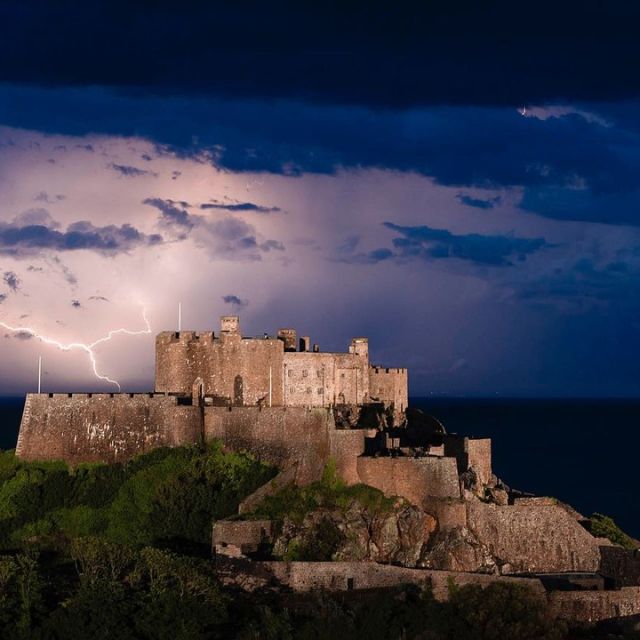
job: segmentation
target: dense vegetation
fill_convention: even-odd
[[[10,452],[0,453],[0,639],[65,640],[69,638],[92,638],[197,640],[206,638],[325,639],[358,638],[447,640],[461,638],[473,640],[555,640],[563,637],[563,629],[550,619],[543,603],[523,588],[496,583],[483,591],[474,586],[454,588],[449,603],[436,603],[429,590],[414,587],[334,594],[244,593],[221,587],[208,554],[212,520],[234,514],[240,500],[273,476],[274,470],[243,454],[224,454],[218,445],[154,451],[123,465],[81,465],[74,470],[61,463],[22,463]],[[303,518],[316,507],[342,508],[355,499],[372,510],[390,509],[393,503],[371,488],[342,486],[329,466],[321,482],[305,488],[290,487],[262,504],[262,516]]]
[[[135,546],[150,545],[176,547],[201,545],[204,552],[208,551],[212,520],[234,514],[240,500],[271,478],[275,471],[245,454],[224,454],[218,444],[203,449],[194,446],[171,449],[159,449],[124,464],[108,465],[80,465],[73,470],[63,463],[24,463],[15,458],[12,451],[0,453],[0,548],[12,549],[32,540],[47,548],[61,540],[90,535],[98,535],[114,542]]]
[[[364,484],[348,485],[341,480],[337,473],[335,462],[329,461],[324,470],[322,477],[319,481],[303,486],[292,484],[285,486],[273,495],[266,496],[250,517],[267,518],[280,523],[286,516],[298,525],[303,521],[306,515],[319,508],[346,510],[354,501],[373,512],[388,511],[393,508],[395,500],[387,497],[379,490]]]
[[[590,530],[593,535],[599,537],[607,538],[615,544],[618,544],[629,550],[634,550],[638,548],[638,542],[622,530],[619,527],[611,517],[598,513],[593,513],[590,518]]]

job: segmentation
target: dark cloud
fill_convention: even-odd
[[[0,222],[0,253],[20,257],[31,256],[45,250],[63,251],[88,250],[108,255],[114,255],[127,252],[139,246],[154,245],[163,242],[159,234],[146,235],[129,224],[98,227],[87,221],[80,221],[70,224],[65,231],[59,230],[61,226],[45,212],[41,210],[27,212],[17,217],[10,223]]]
[[[74,299],[74,300],[71,301],[71,305],[72,307],[77,309],[82,307],[82,306],[79,300]]]
[[[491,209],[500,204],[501,198],[498,196],[491,198],[486,199],[478,198],[473,197],[466,194],[459,194],[455,197],[463,204],[474,208],[485,209],[483,210]]]
[[[76,275],[66,266],[58,256],[53,256],[50,260],[54,267],[58,269],[61,273],[66,282],[74,288],[78,283],[78,279]]]
[[[168,199],[163,199],[157,198],[147,198],[142,203],[157,208],[161,213],[163,222],[169,225],[173,225],[190,230],[193,228],[194,224],[189,213],[184,208],[188,204],[184,202],[178,202]]]
[[[117,172],[121,175],[127,177],[139,177],[143,176],[148,175],[156,177],[158,175],[154,172],[127,165],[123,165],[114,163],[110,163],[109,167]]]
[[[12,271],[6,271],[3,275],[3,279],[6,285],[14,292],[18,291],[20,285],[20,281],[16,273]]]
[[[159,225],[165,232],[174,234],[176,240],[183,240],[190,236],[197,245],[207,249],[212,258],[221,258],[231,260],[261,260],[262,254],[272,251],[285,251],[283,243],[273,239],[261,239],[254,226],[241,219],[230,215],[212,220],[205,216],[189,213],[183,206],[189,204],[158,198],[147,198],[142,202],[160,211]]]
[[[27,269],[27,271],[32,272],[42,272],[45,270],[41,267],[36,267],[33,265],[29,265]]]
[[[383,168],[431,176],[438,184],[462,188],[524,188],[524,209],[552,218],[593,221],[616,224],[639,224],[640,196],[636,178],[640,171],[640,122],[638,102],[629,102],[626,115],[616,111],[611,123],[588,114],[599,106],[524,117],[514,108],[435,107],[398,111],[281,102],[275,103],[215,101],[202,98],[186,99],[125,95],[94,88],[73,91],[57,89],[47,90],[0,85],[0,121],[9,125],[75,135],[97,132],[115,135],[137,134],[155,141],[161,153],[173,153],[234,171],[266,171],[291,176],[306,172],[331,174],[342,168]],[[45,101],[48,110],[35,108]],[[171,127],[166,125],[170,113]]]
[[[99,295],[89,296],[89,300],[100,301],[105,302],[109,302],[108,298]]]
[[[61,194],[51,195],[51,197],[46,191],[41,191],[33,197],[35,201],[43,202],[47,204],[53,204],[60,201],[64,200],[65,196]]]
[[[4,302],[7,298],[7,295],[2,293],[0,293],[0,304]]]
[[[632,306],[638,310],[640,297],[640,266],[637,261],[629,262],[624,260],[608,261],[598,261],[591,257],[584,257],[557,268],[551,272],[523,283],[515,289],[515,294],[519,299],[530,302],[588,308],[596,304],[608,304],[613,303],[619,308]]]
[[[341,253],[341,259],[349,262],[376,263],[392,259],[419,259],[426,260],[457,259],[471,262],[477,265],[502,267],[514,265],[514,261],[524,261],[528,255],[550,246],[543,238],[526,239],[507,235],[456,234],[447,230],[437,229],[426,226],[404,226],[385,221],[384,226],[399,235],[391,241],[394,249],[382,248],[366,253],[355,253],[355,245]]]
[[[245,212],[268,213],[273,213],[282,211],[279,207],[268,207],[248,202],[241,203],[230,204],[214,203],[206,203],[199,205],[202,210],[213,209],[223,210],[233,212]]]
[[[640,20],[640,9],[635,3],[618,0],[602,3],[595,0],[558,2],[543,0],[531,6],[500,0],[495,2],[413,3],[399,7],[388,3],[326,3],[321,6],[283,1],[275,4],[194,3],[188,11],[163,3],[52,3],[39,0],[29,3],[11,0],[0,4],[3,37],[0,41],[0,77],[3,81],[78,86],[118,86],[127,91],[171,95],[208,95],[312,100],[334,104],[365,104],[377,107],[408,107],[427,103],[522,104],[560,99],[616,99],[637,95],[640,90],[637,68],[639,45],[635,27]]]
[[[232,305],[234,308],[239,309],[247,307],[249,304],[247,300],[244,300],[237,296],[233,294],[229,294],[221,297],[224,303]]]

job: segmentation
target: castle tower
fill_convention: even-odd
[[[362,337],[352,338],[351,344],[349,348],[349,353],[369,358],[368,357],[369,351],[368,342],[368,338]]]
[[[239,316],[221,316],[221,334],[226,335],[240,335],[240,331]]]
[[[283,328],[278,330],[277,338],[284,342],[284,350],[288,352],[295,352],[296,350],[297,334],[295,329],[287,328]]]

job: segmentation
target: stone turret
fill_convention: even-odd
[[[285,351],[290,352],[295,352],[296,348],[297,334],[295,329],[287,328],[283,328],[278,330],[277,338],[284,342],[284,347]]]
[[[240,335],[240,331],[239,316],[221,316],[221,333],[224,335]]]

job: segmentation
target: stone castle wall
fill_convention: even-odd
[[[18,457],[27,460],[65,460],[72,464],[97,461],[108,462],[122,461],[155,448],[201,442],[203,437],[199,407],[179,405],[177,397],[161,394],[27,394],[16,450]]]
[[[473,468],[476,473],[481,484],[490,484],[492,476],[492,462],[491,439],[487,438],[472,438],[451,434],[445,436],[444,445],[444,456],[454,456],[457,460],[459,473],[464,473],[468,468]]]
[[[386,368],[375,366],[369,367],[369,392],[370,396],[373,401],[378,400],[387,404],[393,403],[393,405],[397,411],[402,412],[408,407],[408,373],[406,368]]]
[[[371,401],[370,384],[375,384],[375,398],[402,411],[407,405],[407,369],[387,369],[369,366],[368,339],[354,337],[346,353],[324,353],[308,350],[308,338],[303,338],[301,351],[296,351],[296,332],[291,329],[280,330],[277,337],[242,338],[238,318],[234,316],[222,317],[221,333],[216,337],[213,332],[161,332],[156,338],[156,351],[155,388],[157,392],[189,394],[195,381],[201,378],[204,395],[211,397],[215,405],[252,406],[289,406],[326,407],[338,404],[364,404]]]
[[[205,395],[212,396],[216,404],[255,405],[259,402],[280,406],[284,404],[283,391],[283,342],[277,339],[243,339],[239,333],[224,333],[217,339],[212,332],[200,333],[190,332],[164,332],[157,335],[156,342],[156,364],[155,387],[157,392],[191,394],[193,382],[198,378],[202,378]]]
[[[387,496],[402,496],[414,504],[427,510],[429,498],[448,499],[455,500],[460,498],[460,486],[455,458],[434,457],[421,458],[399,457],[362,457],[357,459],[357,471],[361,482],[379,489]]]
[[[230,449],[252,451],[259,459],[282,468],[297,464],[296,482],[307,483],[319,478],[330,457],[334,454],[338,467],[353,477],[354,459],[364,451],[364,433],[356,430],[345,437],[336,430],[332,409],[293,407],[218,407],[206,406],[204,412],[204,430],[206,440],[219,439]]]
[[[369,368],[367,356],[351,353],[285,352],[283,364],[284,404],[288,406],[313,406],[324,407],[336,404],[362,404],[369,401]]]
[[[221,556],[216,558],[216,567],[223,581],[227,584],[235,584],[251,589],[261,588],[275,583],[286,586],[297,592],[316,590],[343,591],[349,590],[390,588],[410,584],[421,586],[431,585],[435,597],[443,602],[449,598],[451,584],[462,586],[469,584],[477,584],[484,587],[497,582],[527,586],[542,599],[546,596],[541,582],[534,578],[520,578],[446,571],[436,571],[406,568],[369,562],[252,562],[242,558],[230,558]]]
[[[538,573],[577,572],[595,573],[599,569],[600,559],[599,541],[584,529],[577,520],[559,505],[533,504],[499,506],[474,500],[467,502],[468,527],[480,541],[488,546],[492,554],[503,563],[508,563],[511,567],[509,572],[517,573],[524,572]]]
[[[635,616],[640,614],[640,587],[625,587],[619,590],[609,591],[559,591],[551,592],[548,596],[552,611],[555,616],[570,621],[579,621],[593,623],[608,619],[629,616]]]

